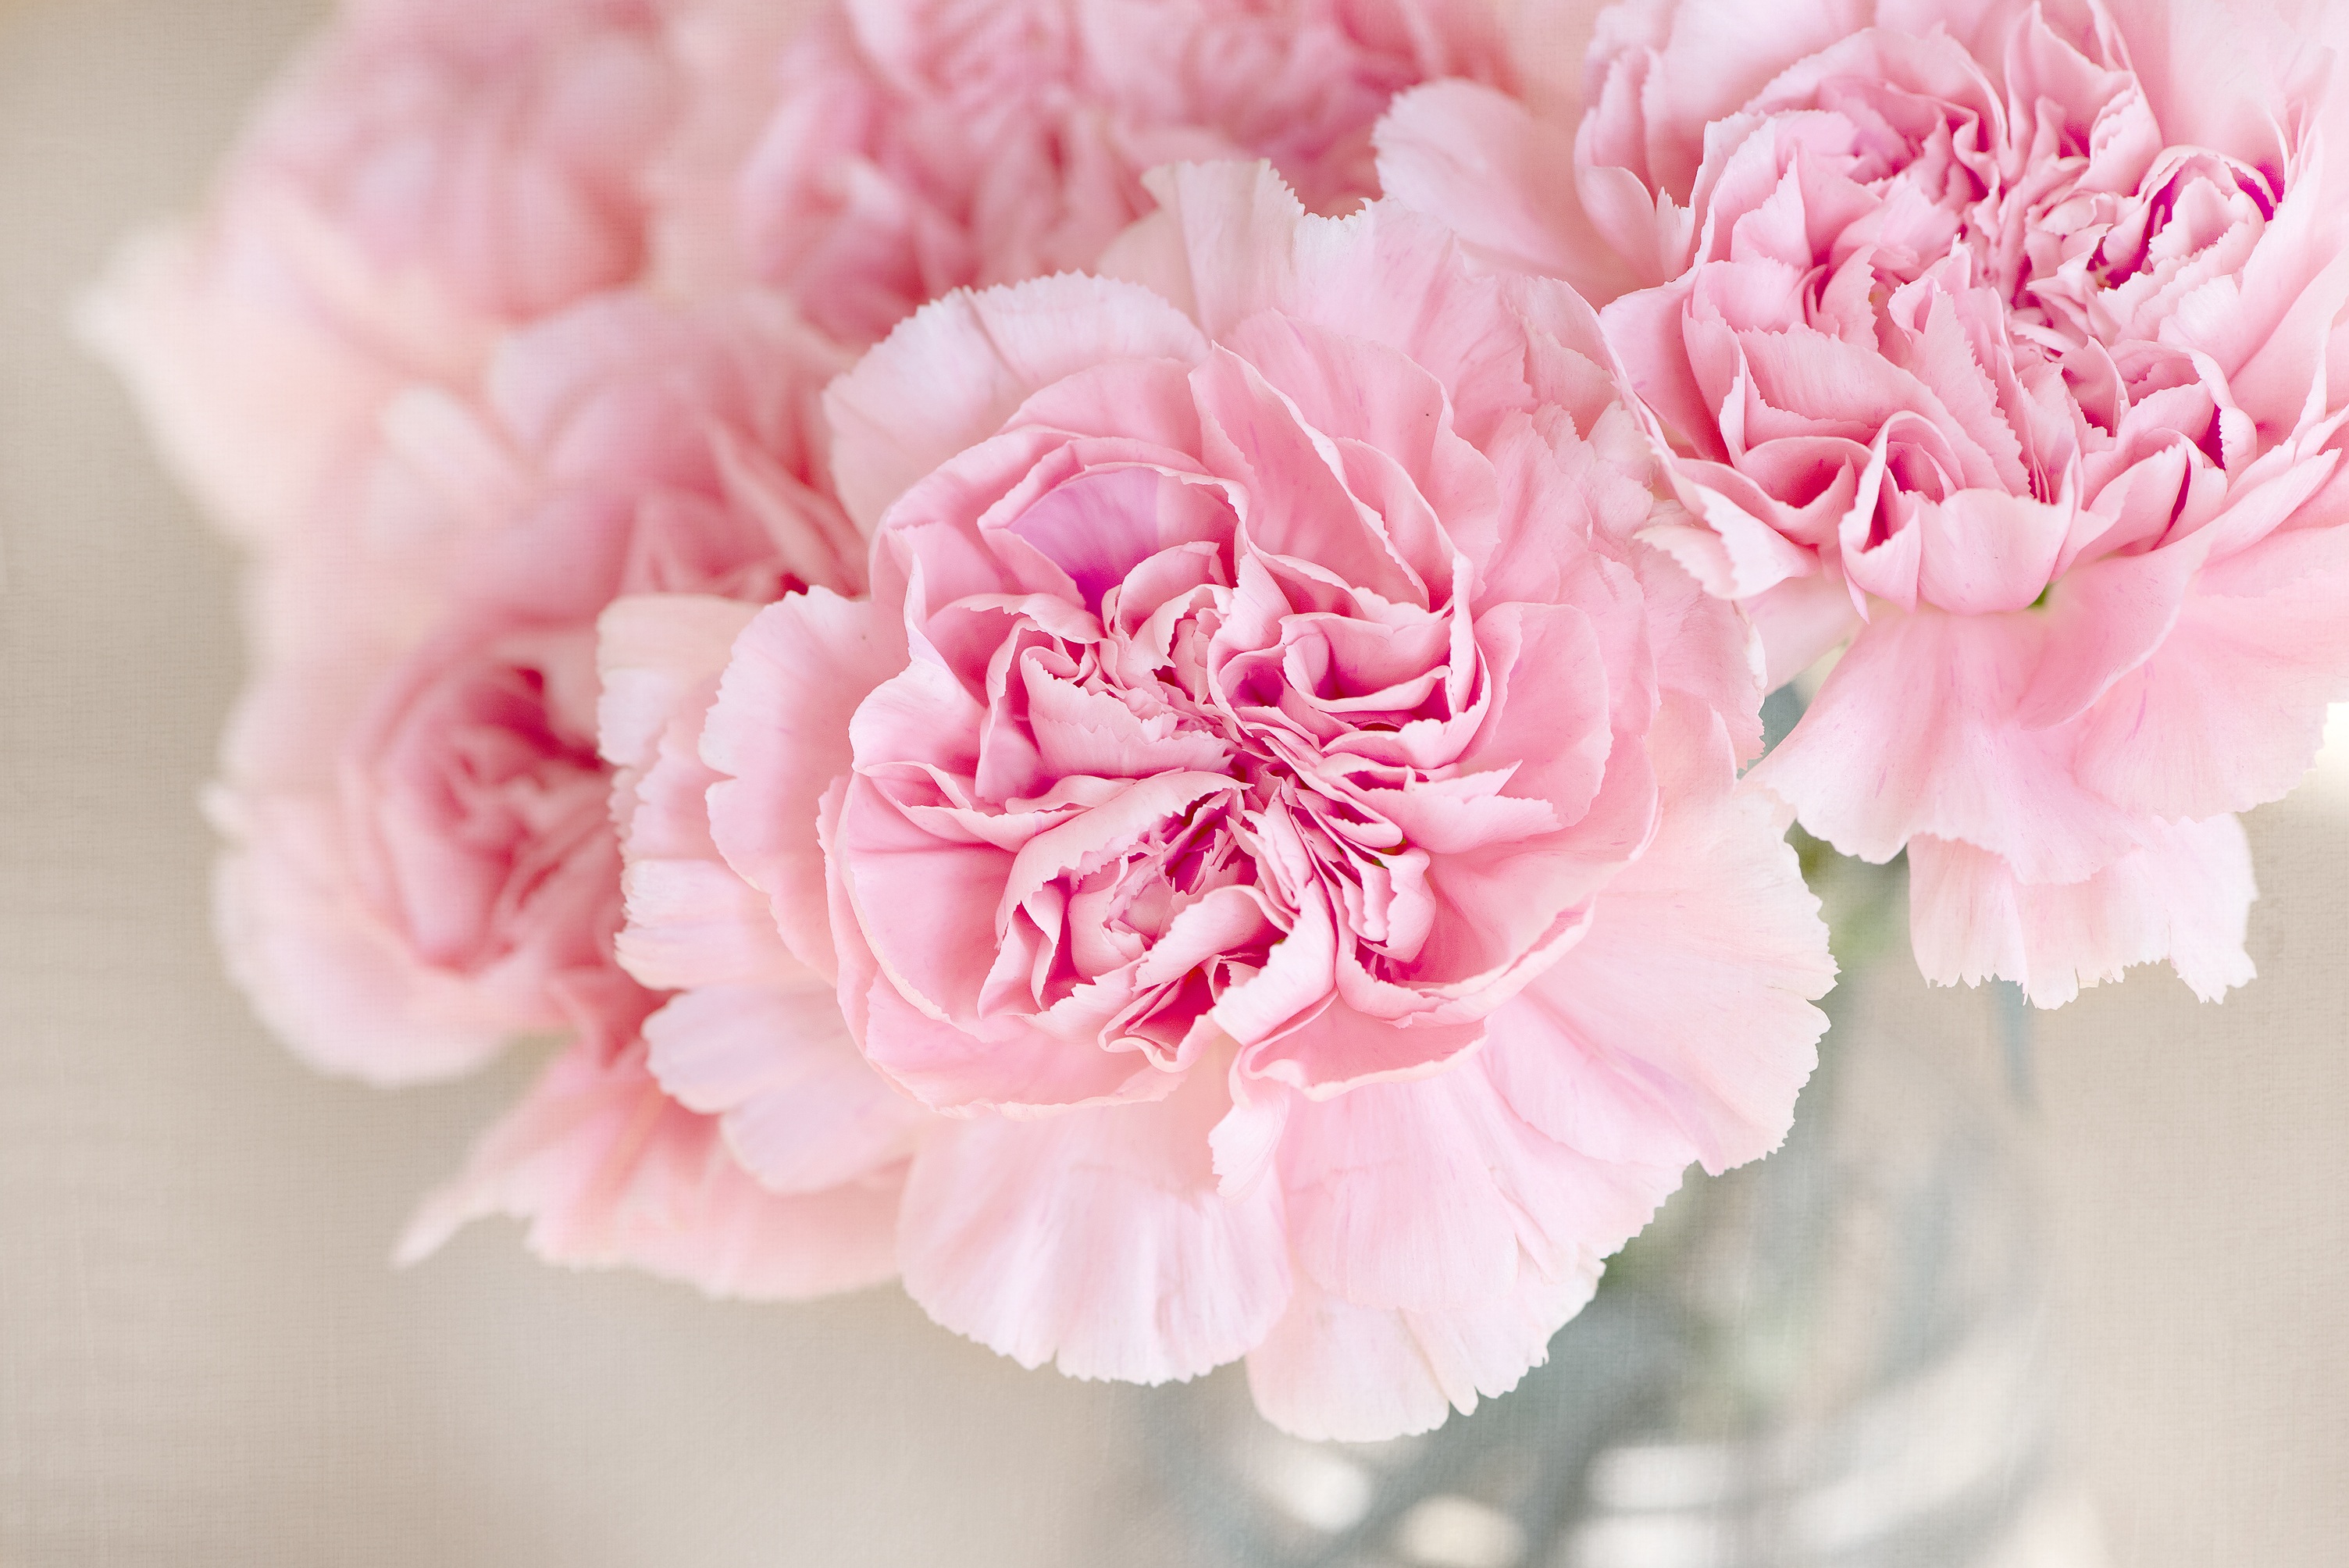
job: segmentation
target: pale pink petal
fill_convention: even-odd
[[[688,222],[732,230],[697,249],[741,258],[765,281],[802,299],[824,329],[846,339],[872,342],[925,301],[956,290],[1092,267],[1124,225],[1151,206],[1139,177],[1154,167],[1187,160],[1265,158],[1315,211],[1342,211],[1378,191],[1371,129],[1396,91],[1438,77],[1513,80],[1497,15],[1486,0],[1376,0],[1371,5],[1207,0],[1195,4],[998,0],[984,6],[854,0],[818,9],[780,57],[761,56],[768,75],[709,58],[711,30],[721,46],[754,48],[774,23],[757,14],[733,32],[690,28],[684,41],[702,65],[689,143],[739,170],[732,223],[697,180]],[[763,109],[766,123],[744,136],[737,127]]]
[[[2034,884],[2022,882],[1999,857],[1967,844],[1921,835],[1909,845],[1912,935],[1920,969],[1935,984],[1975,984],[1992,978],[2013,980],[2040,1006],[2056,1006],[2134,965],[2168,961],[2196,995],[2208,1002],[2252,979],[2255,971],[2244,947],[2249,907],[2256,894],[2248,841],[2236,818],[2220,817],[2180,824],[2076,883]]]
[[[403,934],[347,895],[352,872],[340,841],[340,825],[311,801],[294,797],[246,796],[216,790],[207,800],[214,823],[233,846],[220,861],[214,882],[215,927],[229,970],[273,1034],[320,1069],[387,1085],[455,1078],[477,1068],[520,1029],[554,1027],[560,1017],[543,1001],[421,963]]]
[[[1656,1160],[1609,1162],[1564,1147],[1520,1119],[1497,1092],[1480,1058],[1470,1057],[1447,1072],[1410,1081],[1372,1083],[1331,1099],[1292,1104],[1282,1137],[1279,1168],[1292,1245],[1299,1266],[1328,1292],[1359,1305],[1433,1313],[1477,1306],[1506,1297],[1521,1277],[1523,1257],[1540,1276],[1556,1278],[1613,1253],[1641,1228],[1681,1178],[1668,1150]]]
[[[2302,115],[2315,111],[2330,146],[2338,150],[2349,108],[2339,91],[2319,95],[2309,78],[2323,68],[2328,49],[2335,62],[2349,56],[2349,21],[2335,6],[2314,0],[2107,0],[2155,113],[2171,142],[2208,145],[2253,162],[2276,153],[2279,104],[2291,104]]]
[[[1660,727],[1653,744],[1672,753],[1661,769],[1667,804],[1656,839],[1601,894],[1588,930],[1542,977],[1493,1017],[1484,1063],[1513,1109],[1554,1139],[1601,1160],[1697,1161],[1714,1173],[1768,1153],[1784,1139],[1827,1019],[1815,1006],[1835,980],[1816,901],[1805,884],[1781,815],[1756,788],[1737,786],[1726,737],[1684,718]]]
[[[1573,160],[1557,156],[1566,134],[1560,127],[1537,120],[1531,109],[1491,87],[1457,80],[1429,84],[1397,98],[1378,129],[1381,179],[1387,195],[1453,229],[1472,257],[1496,268],[1563,278],[1588,298],[1602,303],[1635,286],[1634,272],[1596,233],[1582,209]]]
[[[826,974],[833,965],[823,853],[816,836],[817,804],[823,792],[850,766],[848,719],[866,695],[905,662],[902,622],[868,602],[850,601],[818,587],[767,606],[740,635],[703,729],[701,759],[725,778],[709,789],[711,831],[729,865],[769,898],[777,926],[800,960]]]
[[[2147,660],[2115,683],[2085,714],[2079,770],[2084,780],[2117,802],[2168,819],[2192,819],[2241,810],[2282,797],[2300,781],[2315,752],[2328,704],[2349,696],[2349,618],[2341,608],[2349,594],[2349,528],[2293,529],[2201,570],[2185,593],[2170,633]]]
[[[1050,1360],[1070,1376],[1154,1383],[1194,1377],[1240,1356],[1260,1341],[1285,1307],[1291,1289],[1276,1187],[1267,1183],[1244,1198],[1223,1197],[1209,1163],[1206,1133],[1220,1105],[1220,1074],[1200,1072],[1184,1092],[1150,1105],[1077,1111],[1025,1121],[991,1118],[945,1125],[925,1142],[908,1182],[900,1242],[907,1291],[937,1321],[1032,1367]]]
[[[1065,273],[1019,287],[957,293],[926,306],[903,324],[827,392],[826,411],[835,434],[835,463],[842,500],[853,519],[869,533],[892,500],[949,457],[991,434],[1030,396],[1056,379],[1108,357],[1197,359],[1206,351],[1196,326],[1157,294],[1130,284]]]
[[[708,789],[720,778],[698,756],[702,727],[735,638],[756,614],[756,607],[729,600],[679,594],[628,597],[615,601],[599,620],[598,665],[604,682],[599,708],[600,748],[614,766],[613,810],[626,862],[622,882],[628,923],[616,941],[621,965],[645,985],[668,989],[804,973],[780,938],[769,902],[724,863],[710,835]]]
[[[698,987],[671,1000],[644,1024],[650,1068],[666,1091],[688,1109],[722,1119],[725,1139],[736,1158],[761,1184],[777,1192],[805,1193],[866,1179],[908,1158],[929,1116],[871,1069],[850,1037],[833,986],[809,977],[797,981]]]
[[[1852,624],[1847,594],[1835,593],[1831,609],[1804,600],[1801,583],[1788,583],[1763,597],[1770,605],[1733,605],[1710,595],[1664,552],[1637,548],[1632,558],[1656,648],[1657,681],[1664,692],[1694,698],[1721,720],[1741,762],[1758,754],[1763,744],[1760,697],[1787,677],[1778,676],[1775,659],[1800,653],[1804,644],[1823,641],[1831,647]]]
[[[1847,588],[1822,574],[1787,580],[1740,603],[1762,645],[1765,660],[1763,686],[1773,692],[1806,671],[1862,627]]]
[[[619,769],[643,770],[657,765],[658,743],[673,722],[698,716],[681,712],[701,686],[723,671],[735,640],[757,613],[757,606],[701,594],[631,595],[613,601],[598,618],[597,665],[601,686],[598,707],[599,748],[605,759]]]
[[[1526,337],[1524,323],[1500,305],[1504,286],[1496,280],[1469,275],[1453,238],[1440,224],[1393,203],[1376,202],[1342,220],[1308,214],[1274,172],[1259,164],[1183,164],[1153,171],[1147,181],[1171,222],[1157,232],[1167,252],[1151,266],[1153,278],[1164,275],[1210,336],[1225,339],[1246,319],[1268,309],[1399,350],[1443,385],[1453,400],[1456,427],[1472,439],[1483,440],[1504,412],[1525,407]]]
[[[647,1068],[641,1044],[609,1058],[584,1043],[555,1059],[520,1106],[478,1143],[462,1175],[425,1202],[399,1244],[400,1261],[418,1262],[473,1220],[502,1213],[527,1221],[532,1249],[550,1262],[580,1266],[632,1266],[689,1283],[714,1295],[797,1298],[852,1289],[887,1279],[895,1270],[894,1234],[903,1169],[876,1171],[869,1180],[808,1195],[780,1196],[756,1184],[728,1150],[716,1119],[689,1111],[664,1094]]]
[[[1427,1314],[1362,1306],[1331,1295],[1300,1273],[1286,1312],[1247,1357],[1247,1378],[1257,1410],[1275,1426],[1308,1440],[1371,1441],[1432,1430],[1454,1409],[1472,1414],[1481,1398],[1496,1398],[1515,1387],[1526,1371],[1546,1362],[1550,1339],[1588,1302],[1598,1283],[1596,1262],[1553,1282],[1524,1271],[1516,1288],[1490,1304]]]
[[[1312,214],[1261,165],[1174,166],[1151,176],[1164,208],[1116,253],[1203,326],[1158,335],[1118,291],[1034,283],[934,306],[841,386],[841,474],[876,531],[872,604],[829,631],[771,608],[741,636],[704,741],[718,842],[749,880],[828,920],[842,1023],[873,1072],[938,1115],[919,1131],[901,1233],[909,1289],[940,1320],[1027,1362],[1130,1379],[1184,1377],[1255,1349],[1268,1408],[1299,1428],[1362,1437],[1424,1425],[1513,1385],[1696,1157],[1724,1165],[1775,1140],[1817,1032],[1825,936],[1764,799],[1733,794],[1737,754],[1757,743],[1761,656],[1747,624],[1641,539],[1680,513],[1656,498],[1659,450],[1628,407],[1594,313],[1562,284],[1477,273],[1439,225],[1387,203],[1337,220]],[[657,1018],[664,1075],[693,1106],[726,1107],[736,1147],[764,1171],[772,1157],[733,1123],[782,1062],[768,1036],[807,1047],[771,1094],[772,1150],[828,1150],[808,1119],[847,1088],[814,1017],[763,1022],[748,992],[708,988]],[[1570,1028],[1526,1016],[1526,1115],[1495,1082],[1483,1021],[1562,961],[1582,965]],[[1564,1047],[1606,1059],[1555,1094],[1540,1054]],[[1635,1081],[1651,1099],[1589,1114]],[[1068,306],[1056,337],[1033,317]]]
[[[168,235],[134,242],[84,310],[86,330],[133,386],[161,446],[202,500],[237,532],[256,542],[281,541],[311,523],[319,506],[344,506],[384,405],[413,382],[460,387],[478,370],[500,333],[629,281],[643,259],[647,215],[636,184],[670,118],[674,88],[658,9],[639,0],[503,5],[493,15],[468,5],[414,0],[347,7],[260,102],[202,217]]]
[[[1958,616],[1922,607],[1913,615],[1881,607],[1828,676],[1803,722],[1749,776],[1793,804],[1807,827],[1845,851],[1873,861],[1889,861],[1914,835],[1960,838],[2002,853],[2026,877],[2044,882],[2085,876],[2137,844],[2145,830],[2135,816],[2083,784],[2074,766],[2077,737],[2068,730],[2027,730],[2014,715],[2045,628],[2028,612],[2003,616]]]
[[[300,292],[265,233],[271,222],[292,228],[299,220],[255,203],[244,226],[215,234],[177,230],[146,235],[126,246],[78,318],[84,334],[129,385],[156,443],[176,473],[211,513],[244,542],[266,544],[301,526],[310,509],[360,464],[377,415],[410,374],[455,375],[483,353],[483,344],[460,330],[451,347],[418,364],[375,353],[295,305]]]
[[[1647,532],[1715,593],[1744,599],[1768,645],[1774,684],[1849,634],[1849,648],[1790,738],[1754,773],[1836,847],[1877,861],[1929,841],[1996,871],[1937,872],[1980,921],[1928,933],[1935,974],[2033,971],[2044,996],[2144,955],[2189,949],[2206,992],[2240,976],[2230,891],[2217,926],[2171,929],[2178,906],[2118,866],[2158,864],[2184,830],[2282,795],[2303,772],[2327,704],[2346,696],[2337,439],[2349,383],[2326,345],[2349,300],[2343,18],[2301,0],[2115,0],[2056,8],[2014,0],[1797,0],[1763,14],[1725,0],[1630,0],[1599,19],[1575,160],[1594,227],[1656,286],[1613,301],[1604,319],[1645,402],[1672,491],[1689,511]]]

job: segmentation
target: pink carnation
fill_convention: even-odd
[[[661,999],[617,966],[622,893],[609,767],[597,755],[596,618],[624,592],[715,593],[765,603],[810,583],[852,589],[862,581],[862,546],[829,495],[816,396],[838,360],[770,301],[678,310],[624,294],[588,303],[509,340],[472,397],[412,389],[386,414],[387,440],[354,519],[320,519],[264,566],[255,636],[262,667],[235,723],[215,812],[233,841],[221,878],[222,934],[233,969],[275,1031],[317,1065],[385,1083],[462,1072],[519,1033],[559,1030],[574,1041],[521,1108],[484,1140],[467,1173],[421,1216],[410,1250],[426,1249],[468,1216],[494,1211],[529,1214],[539,1250],[564,1262],[631,1262],[721,1291],[796,1295],[865,1283],[892,1272],[889,1233],[903,1157],[785,1195],[757,1185],[727,1154],[718,1123],[671,1099],[649,1073],[641,1026]]]
[[[473,378],[499,334],[639,274],[648,228],[643,174],[674,112],[677,86],[655,0],[348,0],[342,16],[262,107],[202,221],[134,242],[87,312],[91,334],[131,383],[164,450],[205,505],[243,535],[267,541],[300,529],[328,488],[366,456],[378,410],[411,379],[460,387]]]
[[[1743,621],[1632,535],[1653,519],[1650,458],[1601,370],[1588,307],[1562,287],[1474,279],[1437,228],[1381,204],[1343,221],[1312,217],[1263,166],[1217,165],[1154,175],[1164,208],[1112,253],[1129,283],[1071,275],[944,299],[900,328],[829,394],[843,500],[876,529],[874,597],[795,594],[743,624],[712,702],[698,655],[744,617],[705,598],[628,601],[606,621],[606,747],[626,756],[666,736],[633,797],[626,953],[640,975],[688,988],[648,1026],[654,1070],[698,1109],[724,1117],[737,1155],[772,1186],[825,1134],[831,1170],[911,1150],[897,1243],[907,1288],[936,1319],[1028,1364],[1133,1381],[1186,1377],[1245,1355],[1261,1409],[1296,1432],[1368,1439],[1426,1428],[1514,1385],[1693,1159],[1716,1171],[1775,1146],[1811,1064],[1831,969],[1814,904],[1763,799],[1734,788],[1737,755],[1756,744],[1759,688]],[[809,976],[836,981],[836,1006],[817,1006]],[[841,1014],[866,1070],[831,1039]]]
[[[2310,762],[2327,701],[2349,692],[2349,539],[2338,451],[2349,387],[2339,368],[2349,269],[2341,94],[2328,88],[2340,8],[2313,7],[2293,26],[2269,5],[1812,1],[1759,10],[1722,0],[1640,0],[1601,17],[1571,188],[1518,184],[1496,198],[1390,173],[1399,191],[1444,211],[1491,257],[1547,271],[1595,230],[1640,288],[1607,307],[1605,329],[1653,415],[1685,516],[1651,531],[1713,590],[1750,606],[1780,679],[1848,640],[1806,718],[1755,774],[1837,848],[1876,861],[1909,851],[1917,954],[1935,981],[2010,976],[2048,1006],[2133,964],[2166,958],[2205,997],[2250,978],[2242,935],[2253,881],[2236,812],[2287,792]],[[1400,108],[1386,141],[1399,170],[1566,158],[1568,127],[1464,88]]]
[[[876,340],[916,305],[957,285],[1004,283],[1089,264],[1130,220],[1149,209],[1141,172],[1175,159],[1268,156],[1316,210],[1338,211],[1377,191],[1369,132],[1396,90],[1441,76],[1492,79],[1502,67],[1498,32],[1485,0],[833,0],[790,43],[771,74],[746,84],[740,59],[767,31],[755,14],[736,20],[737,50],[698,50],[706,67],[696,149],[751,141],[737,192],[740,233],[714,251],[792,293],[813,323],[847,342]],[[747,85],[768,109],[763,131],[745,137],[741,96]],[[676,237],[681,253],[707,266],[713,246],[689,228]],[[690,187],[710,157],[672,169]],[[698,29],[726,35],[720,12]]]
[[[610,777],[596,750],[595,617],[622,592],[709,590],[764,603],[805,582],[848,587],[862,580],[861,549],[830,496],[818,449],[818,392],[837,364],[830,350],[762,303],[680,313],[625,294],[594,302],[515,337],[500,351],[474,397],[414,388],[387,414],[387,448],[370,469],[367,503],[349,519],[321,519],[263,567],[254,634],[259,669],[233,727],[217,813],[233,843],[222,877],[223,928],[233,965],[275,1030],[319,1065],[381,1082],[461,1072],[521,1031],[604,1028],[613,987],[634,993],[609,953],[619,921],[619,862],[607,812]]]

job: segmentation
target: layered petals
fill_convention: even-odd
[[[2254,976],[2244,944],[2250,904],[2256,892],[2248,842],[2236,819],[2224,817],[2178,825],[2077,882],[2023,882],[2005,861],[1970,844],[1920,835],[1909,846],[1913,934],[1920,965],[1932,982],[1972,984],[1993,975],[2013,979],[2039,1006],[2056,1006],[2134,965],[2168,960],[2196,995],[2212,1001]]]
[[[1761,1154],[1782,1134],[1822,1024],[1826,938],[1766,799],[1738,789],[1737,762],[1758,748],[1761,662],[1745,623],[1640,536],[1673,515],[1588,306],[1565,287],[1479,274],[1437,226],[1383,202],[1341,221],[1315,216],[1263,165],[1200,165],[1152,175],[1160,205],[1112,254],[1121,282],[1063,276],[926,306],[833,388],[840,486],[874,542],[869,600],[800,594],[761,612],[739,636],[698,744],[716,851],[763,893],[793,954],[821,911],[842,1019],[874,1084],[919,1110],[898,1236],[907,1288],[938,1320],[1028,1364],[1133,1381],[1186,1377],[1245,1355],[1265,1412],[1298,1431],[1371,1437],[1422,1429],[1514,1385],[1695,1158],[1719,1168]],[[824,1150],[808,1106],[864,1126],[810,1005],[711,975],[652,1020],[656,1069],[695,1106],[720,1106],[743,1160],[772,1183],[781,1169],[738,1129],[762,1082],[795,1148]],[[1604,1093],[1637,1109],[1591,1117],[1577,1101]]]
[[[1378,191],[1371,130],[1396,91],[1435,78],[1510,79],[1497,20],[1479,0],[1286,0],[1175,5],[1143,0],[839,0],[820,9],[756,77],[721,59],[701,73],[693,141],[746,150],[719,237],[685,234],[678,249],[708,275],[763,281],[804,300],[816,324],[845,342],[873,343],[920,304],[964,286],[1002,284],[1092,265],[1128,222],[1152,209],[1140,177],[1153,167],[1185,159],[1268,158],[1317,211],[1341,211]],[[753,23],[738,46],[758,49],[761,28]]]
[[[688,1283],[717,1296],[796,1299],[854,1289],[888,1279],[895,1270],[892,1227],[903,1177],[902,1163],[859,1181],[810,1193],[781,1195],[757,1184],[730,1153],[714,1118],[693,1112],[665,1093],[648,1070],[641,1045],[609,1058],[584,1043],[559,1056],[514,1109],[481,1139],[461,1174],[426,1202],[399,1244],[401,1262],[419,1262],[471,1221],[498,1214],[526,1219],[531,1249],[550,1263],[583,1267],[628,1266]]]
[[[623,915],[609,767],[598,755],[597,617],[617,595],[662,589],[765,601],[803,582],[855,586],[854,536],[830,494],[811,425],[833,353],[766,301],[685,309],[620,295],[589,302],[507,342],[468,397],[412,388],[388,418],[358,508],[316,526],[259,568],[255,676],[232,727],[213,813],[231,841],[221,884],[221,929],[236,974],[287,1042],[319,1064],[383,1083],[463,1071],[517,1033],[569,1028],[619,1045],[642,1012],[612,950]],[[630,753],[657,749],[651,720],[637,720]],[[622,682],[608,700],[647,705]],[[645,827],[678,820],[674,800]]]
[[[650,217],[641,180],[675,113],[679,85],[653,0],[524,0],[490,12],[454,0],[353,4],[263,104],[202,220],[133,242],[83,311],[87,332],[131,385],[165,454],[222,524],[254,542],[289,538],[320,505],[348,501],[346,488],[366,464],[378,414],[411,383],[462,387],[485,362],[500,335],[637,277],[645,263]]]
[[[2132,867],[2176,861],[2177,834],[2282,796],[2307,769],[2326,705],[2349,694],[2349,645],[2339,635],[2339,453],[2349,391],[2331,346],[2349,313],[2340,21],[2292,5],[2176,5],[2155,0],[1953,5],[1940,0],[1803,0],[1760,14],[1720,0],[1630,0],[1600,18],[1579,102],[1443,86],[1404,98],[1381,138],[1399,196],[1444,218],[1491,266],[1550,276],[1625,278],[1600,315],[1682,513],[1649,532],[1713,593],[1749,606],[1775,682],[1847,644],[1815,704],[1757,777],[1836,848],[1879,862],[1930,838],[1940,862],[1993,869],[2046,906],[2054,888],[2097,889],[2110,938],[2075,944],[2081,958],[2025,958],[2052,940],[1951,938],[1990,917],[1919,906],[1919,955],[1931,974],[2023,979],[2044,1000],[2167,941],[2206,994],[2240,974]],[[2088,918],[2071,904],[1997,918],[2013,930]],[[1951,872],[1917,884],[1971,899],[1979,877]]]
[[[1155,1104],[1089,1110],[1038,1120],[978,1119],[942,1129],[926,1141],[909,1178],[899,1241],[907,1290],[936,1320],[1031,1367],[1050,1360],[1070,1376],[1150,1383],[1193,1377],[1237,1357],[1259,1342],[1287,1305],[1290,1280],[1277,1188],[1235,1202],[1218,1192],[1205,1136],[1218,1108],[1215,1077],[1204,1074],[1194,1088]]]

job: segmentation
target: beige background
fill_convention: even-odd
[[[409,1203],[523,1080],[521,1064],[450,1089],[388,1097],[308,1077],[266,1041],[220,975],[203,923],[208,840],[193,805],[238,669],[228,558],[155,470],[121,398],[65,335],[66,302],[127,227],[193,198],[246,100],[320,5],[310,0],[0,0],[0,1566],[398,1565],[1066,1564],[1133,1562],[1143,1486],[1130,1393],[1027,1374],[930,1326],[893,1290],[803,1308],[724,1305],[635,1277],[564,1275],[528,1262],[509,1228],[481,1227],[422,1270],[391,1274],[383,1257]],[[2316,786],[2252,821],[2267,893],[2253,924],[2262,980],[2221,1008],[2199,1007],[2165,975],[2091,994],[2042,1032],[2040,1124],[2057,1182],[2052,1221],[2075,1440],[2119,1568],[2316,1568],[2349,1561],[2349,810]]]

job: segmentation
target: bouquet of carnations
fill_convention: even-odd
[[[2349,6],[2199,0],[353,0],[263,106],[201,217],[128,249],[87,314],[185,481],[248,552],[252,672],[209,806],[224,841],[216,918],[232,970],[272,1029],[317,1067],[388,1085],[466,1073],[518,1039],[558,1041],[538,1082],[419,1214],[402,1251],[419,1257],[475,1215],[513,1213],[550,1261],[641,1267],[727,1295],[799,1298],[896,1277],[936,1321],[1033,1367],[1155,1383],[1244,1358],[1258,1408],[1294,1433],[1368,1439],[1424,1429],[1514,1386],[1693,1162],[1716,1172],[1775,1148],[1813,1065],[1834,968],[1788,825],[1871,862],[1907,855],[1916,960],[1931,981],[2012,980],[2046,1006],[2133,965],[2166,960],[2206,998],[2244,983],[2251,866],[2235,814],[2293,787],[2349,677],[2349,85],[2337,80]],[[1803,674],[1808,709],[1764,757],[1763,697]]]

